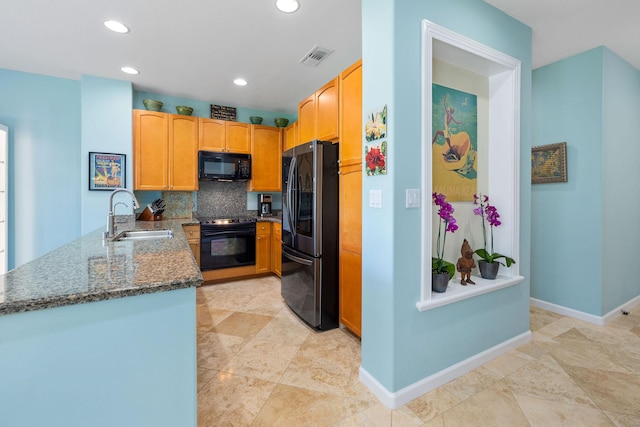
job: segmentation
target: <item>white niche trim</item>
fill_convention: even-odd
[[[416,305],[419,310],[423,311],[515,285],[525,280],[519,273],[520,199],[520,98],[521,64],[519,60],[423,19],[422,32],[423,41],[422,64],[422,175],[421,256],[421,299]],[[431,292],[432,222],[432,121],[433,59],[445,62],[487,78],[489,87],[489,131],[487,175],[487,190],[482,192],[490,195],[492,204],[498,206],[503,224],[495,237],[495,246],[502,253],[508,254],[518,262],[507,268],[501,265],[499,276],[494,280],[487,280],[473,276],[476,285],[461,286],[458,279],[452,279],[446,292],[441,294]]]

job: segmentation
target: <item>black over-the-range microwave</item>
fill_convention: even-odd
[[[199,151],[199,180],[245,181],[251,179],[251,157],[249,154],[227,153],[219,152]]]

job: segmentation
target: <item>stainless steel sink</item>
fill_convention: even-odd
[[[157,230],[138,230],[124,231],[116,235],[113,239],[113,241],[138,240],[170,239],[174,237],[173,230],[169,229],[159,229]]]

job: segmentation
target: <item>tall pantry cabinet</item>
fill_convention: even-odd
[[[361,336],[361,325],[362,239],[362,61],[360,60],[342,72],[339,77],[340,93],[340,104],[339,149],[340,167],[339,236],[340,322],[358,336]]]

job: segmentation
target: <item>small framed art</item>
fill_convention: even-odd
[[[567,182],[567,165],[566,142],[557,143],[532,147],[531,162],[532,184],[544,183]]]
[[[89,152],[89,190],[112,190],[120,188],[125,188],[126,184],[126,154],[105,153]]]

